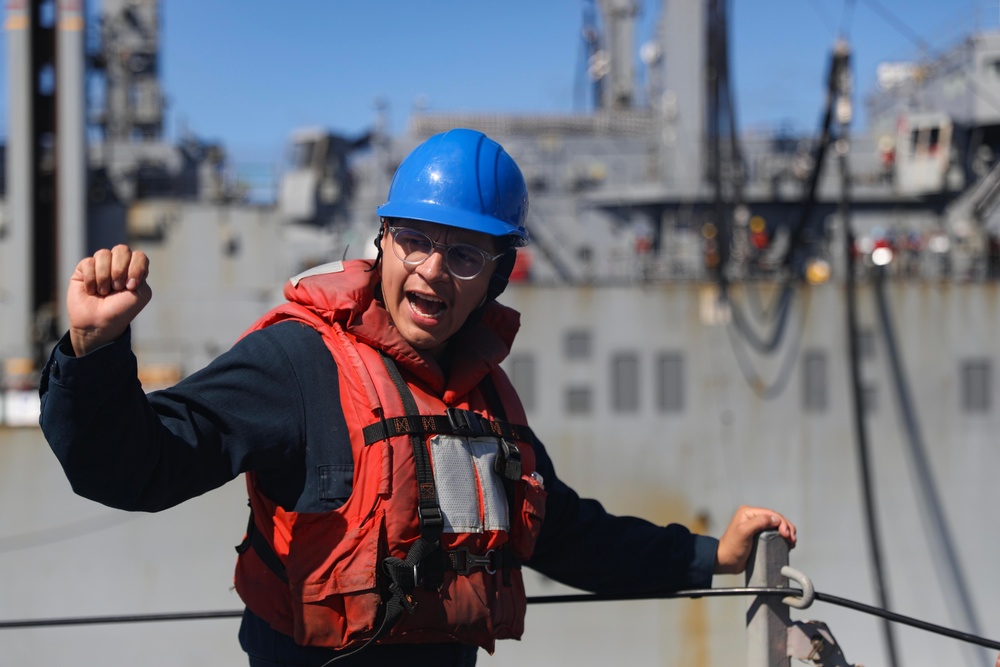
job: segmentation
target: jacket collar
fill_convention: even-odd
[[[384,352],[446,403],[451,403],[471,390],[508,355],[520,325],[520,314],[508,307],[494,302],[483,308],[482,316],[468,324],[450,339],[446,353],[451,362],[447,373],[437,361],[424,358],[401,337],[376,293],[380,278],[372,269],[372,260],[349,260],[316,267],[291,279],[284,289],[286,299],[310,309],[330,324],[337,323],[359,341]]]

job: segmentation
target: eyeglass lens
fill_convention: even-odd
[[[426,260],[436,247],[444,249],[447,266],[450,273],[456,277],[469,279],[478,275],[485,265],[485,256],[480,249],[468,244],[459,244],[445,245],[436,243],[423,233],[409,229],[395,228],[393,232],[397,257],[407,263],[415,265],[419,264]]]

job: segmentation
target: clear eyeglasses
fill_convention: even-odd
[[[455,244],[444,244],[435,242],[425,234],[413,229],[389,226],[388,230],[392,236],[394,253],[401,261],[412,266],[421,265],[437,248],[442,251],[448,271],[453,277],[463,280],[471,280],[480,274],[488,260],[494,262],[506,253],[491,255],[473,245],[461,243]]]

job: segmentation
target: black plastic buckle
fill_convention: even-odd
[[[410,565],[400,558],[388,557],[382,561],[382,565],[383,569],[390,579],[392,583],[401,593],[408,594],[418,585],[421,580],[421,575],[417,564]]]
[[[499,445],[499,449],[495,464],[495,472],[502,477],[509,480],[516,481],[520,480],[522,473],[521,453],[516,444],[505,439],[498,439]]]
[[[470,553],[469,549],[465,547],[446,552],[452,568],[457,573],[461,575],[468,575],[473,568],[478,567],[484,568],[485,572],[492,575],[496,572],[495,551],[491,548],[485,555],[481,556]]]
[[[436,531],[440,532],[443,527],[443,514],[439,506],[418,507],[417,511],[420,526],[422,531],[427,531],[431,532]]]
[[[470,410],[466,410],[457,408],[447,408],[446,413],[453,430],[456,435],[472,436],[479,436],[487,434],[478,414]]]

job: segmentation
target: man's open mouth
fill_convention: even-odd
[[[407,292],[407,298],[411,307],[415,313],[421,316],[429,318],[437,318],[447,309],[447,305],[441,300],[431,296],[422,295],[412,292]]]

